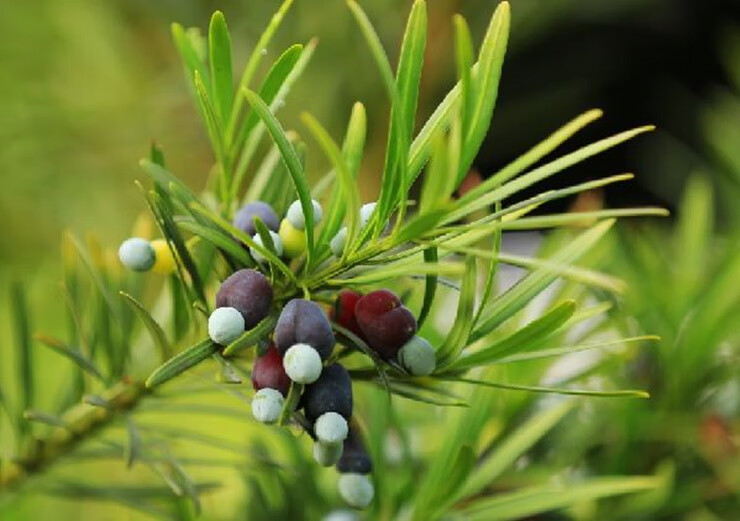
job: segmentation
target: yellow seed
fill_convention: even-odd
[[[283,243],[284,254],[290,258],[295,258],[301,255],[305,251],[306,241],[306,236],[304,231],[298,230],[292,226],[292,225],[287,219],[283,219],[280,226],[279,235]]]
[[[173,273],[176,268],[175,261],[171,251],[165,239],[157,239],[150,242],[151,245],[155,253],[155,262],[151,270],[155,273],[166,275]]]

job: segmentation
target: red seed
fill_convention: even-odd
[[[416,332],[417,326],[414,316],[401,302],[396,295],[387,290],[378,290],[361,297],[355,307],[355,316],[363,337],[370,347],[385,359],[395,358],[398,351]]]
[[[281,355],[272,343],[266,353],[255,360],[252,372],[252,385],[255,390],[259,390],[265,388],[269,388],[277,390],[281,392],[283,396],[287,396],[291,381],[284,369]]]
[[[350,290],[342,290],[337,296],[336,302],[332,312],[332,318],[336,323],[352,332],[359,337],[363,337],[357,321],[355,314],[355,308],[357,303],[362,296],[360,293]]]

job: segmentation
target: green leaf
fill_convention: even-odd
[[[511,354],[526,350],[558,329],[572,317],[576,309],[576,303],[572,300],[566,300],[531,322],[524,327],[515,331],[506,337],[500,338],[488,346],[481,349],[476,349],[477,346],[470,346],[471,353],[455,361],[449,369],[450,371],[463,370],[492,363]],[[487,339],[483,338],[478,343]]]
[[[468,25],[464,18],[457,13],[453,18],[453,24],[455,40],[455,55],[457,70],[457,75],[461,89],[462,108],[460,121],[462,130],[470,128],[470,120],[474,109],[473,104],[475,100],[475,90],[471,84],[471,69],[473,65],[473,55],[474,53],[472,39]]]
[[[23,412],[23,419],[33,422],[41,423],[43,424],[68,430],[69,426],[65,423],[63,419],[57,416],[39,411],[33,410],[27,410]]]
[[[534,360],[551,357],[564,355],[587,350],[614,346],[632,342],[655,341],[659,341],[660,337],[653,335],[645,335],[626,338],[620,338],[590,343],[582,343],[564,347],[552,348],[542,348],[528,352],[519,353],[497,360],[496,364],[504,364]]]
[[[19,410],[23,411],[34,406],[35,398],[34,394],[35,386],[34,377],[33,358],[31,348],[31,337],[26,296],[20,284],[15,284],[11,287],[10,300],[10,306],[12,311],[13,327],[17,356],[18,370],[19,400]]]
[[[165,333],[161,327],[149,313],[143,305],[130,294],[121,291],[119,293],[123,298],[134,310],[143,322],[147,329],[155,345],[158,349],[163,361],[171,357],[173,352],[172,347],[168,341]]]
[[[456,203],[455,210],[448,215],[444,222],[454,222],[476,211],[487,207],[497,201],[502,200],[571,166],[631,139],[640,134],[653,130],[654,126],[644,126],[609,137],[586,146],[539,167],[515,179],[501,184],[498,188],[488,189],[487,193],[479,194],[475,197],[469,195]]]
[[[245,88],[242,93],[263,122],[279,149],[286,167],[291,177],[301,205],[305,219],[305,225],[307,248],[307,261],[310,265],[314,247],[314,223],[313,206],[309,187],[299,158],[281,126],[259,95]]]
[[[273,315],[268,315],[253,328],[247,331],[224,349],[223,355],[229,357],[246,348],[256,344],[261,340],[269,335],[273,331],[277,321],[277,317]]]
[[[127,468],[131,468],[136,460],[139,459],[142,452],[142,443],[140,435],[136,426],[132,418],[128,416],[127,421],[127,440],[124,449],[124,460],[125,458]]]
[[[421,311],[418,316],[417,324],[420,331],[430,312],[435,298],[438,280],[437,275],[431,273],[426,275],[424,294]],[[423,256],[426,263],[434,263],[438,262],[437,248],[431,247],[424,250]]]
[[[146,382],[146,387],[151,389],[160,385],[198,364],[218,351],[220,347],[208,338],[182,351],[153,371]]]
[[[255,264],[243,248],[239,244],[234,241],[233,237],[228,237],[220,231],[193,221],[179,220],[176,225],[180,228],[188,231],[217,247],[224,255],[228,255],[235,262],[252,268]]]
[[[216,110],[205,86],[200,72],[196,71],[194,77],[194,83],[196,91],[196,99],[198,103],[214,153],[216,159],[223,168],[226,155],[225,146],[223,139],[223,133],[216,112]],[[229,173],[222,169],[222,175],[226,176]]]
[[[476,468],[468,477],[461,490],[456,496],[456,500],[474,496],[480,493],[506,470],[510,467],[537,442],[541,439],[572,410],[576,402],[572,399],[538,413],[517,429],[497,446]]]
[[[234,80],[232,70],[231,41],[228,29],[223,13],[216,10],[211,17],[208,36],[209,44],[209,60],[212,82],[212,89],[216,111],[221,128],[225,129],[228,124],[232,109]]]
[[[196,48],[193,41],[192,34],[184,29],[180,24],[173,23],[171,27],[172,36],[176,47],[181,57],[189,83],[195,95],[194,77],[197,71],[205,80],[206,85],[210,85],[210,81],[207,77],[207,72]]]
[[[611,219],[630,217],[643,217],[650,216],[661,217],[668,216],[669,212],[665,209],[661,208],[656,208],[644,207],[642,208],[630,208],[614,209],[585,212],[576,212],[564,214],[542,215],[521,218],[511,221],[505,222],[500,226],[504,230],[527,230],[559,227],[571,224],[579,225],[601,219]]]
[[[463,153],[456,186],[460,182],[470,167],[488,131],[496,101],[503,63],[508,41],[510,21],[510,7],[508,2],[503,2],[498,5],[483,41],[478,61],[479,67],[471,79],[476,85],[474,90],[477,95],[477,99],[470,114],[470,120],[467,125],[467,133],[464,139]]]
[[[290,47],[277,59],[268,72],[259,90],[259,95],[271,109],[274,113],[273,105],[281,90],[293,73],[296,68],[304,50],[303,45],[297,44]],[[238,134],[233,144],[232,153],[235,157],[241,147],[245,153],[251,154],[251,147],[247,140],[260,121],[255,111],[250,111],[245,117],[239,129]],[[241,186],[246,169],[241,160],[234,178],[233,191],[235,195]]]
[[[292,381],[287,396],[284,402],[283,407],[279,416],[277,424],[280,426],[286,425],[287,421],[291,416],[298,406],[301,396],[303,392],[304,386]]]
[[[271,40],[284,18],[292,4],[294,0],[285,0],[277,11],[273,16],[257,42],[248,60],[240,80],[237,90],[237,94],[249,86]],[[231,142],[235,133],[244,100],[241,95],[237,95],[233,107],[227,134],[227,142]]]
[[[557,279],[558,275],[549,268],[536,270],[527,275],[511,288],[492,302],[481,315],[481,324],[476,327],[473,333],[473,340],[476,340],[488,334],[525,306],[535,296]],[[614,221],[607,221],[600,223],[578,236],[554,255],[549,261],[557,265],[567,265],[577,260],[595,245],[598,240],[602,238],[611,227]]]
[[[389,265],[381,269],[375,268],[365,273],[344,278],[329,279],[324,283],[330,286],[355,285],[362,285],[373,284],[389,280],[394,278],[416,274],[458,275],[464,271],[462,266],[458,263],[425,263],[410,263]]]
[[[348,216],[348,233],[347,240],[349,244],[354,237],[358,226],[360,199],[354,177],[343,155],[338,146],[319,122],[309,114],[305,113],[302,119],[333,166],[338,178],[341,196],[345,203]],[[345,248],[345,256],[350,248]]]
[[[418,215],[425,215],[436,209],[446,206],[454,187],[455,180],[454,176],[450,176],[450,159],[447,146],[443,138],[440,134],[435,142],[432,157],[429,168],[427,170],[422,188]]]
[[[593,109],[577,117],[556,131],[544,140],[481,183],[472,189],[460,198],[460,204],[464,205],[506,182],[533,165],[557,148],[576,133],[603,115],[601,110]]]
[[[500,521],[521,518],[541,513],[564,508],[577,504],[609,497],[651,490],[658,486],[659,482],[654,477],[604,477],[592,479],[583,483],[562,485],[549,484],[509,493],[504,493],[477,501],[460,512],[469,521]]]
[[[350,188],[354,191],[356,184],[355,180],[362,160],[366,136],[367,119],[364,105],[358,102],[354,104],[345,135],[342,150],[344,162],[351,177]],[[344,194],[344,188],[340,186],[334,186],[326,209],[324,223],[319,236],[318,247],[326,249],[327,245],[340,229],[347,210],[347,200]],[[332,179],[335,171],[332,171]]]
[[[93,361],[88,358],[80,351],[67,345],[63,342],[54,338],[40,334],[36,334],[34,339],[61,355],[67,358],[73,362],[81,369],[101,381],[106,384],[106,380]]]
[[[466,345],[473,327],[477,279],[476,263],[474,258],[468,256],[465,263],[465,273],[462,282],[462,286],[456,315],[453,327],[442,346],[437,351],[437,370],[443,368],[456,360]]]
[[[448,380],[473,385],[489,387],[508,390],[566,395],[611,398],[640,398],[645,399],[650,397],[649,393],[641,390],[626,390],[604,391],[585,389],[557,388],[503,383],[484,380],[454,377],[444,377]]]

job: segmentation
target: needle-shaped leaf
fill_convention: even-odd
[[[314,244],[314,223],[313,206],[309,186],[300,160],[293,146],[279,123],[259,95],[245,88],[243,94],[254,110],[263,122],[282,155],[283,160],[292,180],[301,205],[305,220],[307,251],[307,258],[309,265],[313,254]]]
[[[204,360],[208,358],[219,350],[219,346],[207,338],[188,348],[182,351],[167,361],[152,372],[146,382],[146,387],[151,389],[160,385],[189,369],[197,365]]]
[[[34,339],[59,354],[67,358],[73,362],[81,369],[105,384],[106,380],[93,361],[88,358],[80,351],[68,345],[61,341],[46,335],[36,334]]]
[[[240,351],[248,347],[255,345],[261,340],[266,337],[272,332],[277,321],[277,317],[273,315],[269,315],[258,323],[254,328],[244,333],[225,348],[223,352],[223,356],[231,356]]]
[[[35,400],[34,393],[35,389],[33,359],[31,348],[31,337],[26,296],[20,284],[14,284],[11,289],[11,301],[13,325],[18,365],[18,382],[20,393],[19,410],[18,417],[20,412],[33,407]]]
[[[131,417],[127,417],[127,439],[124,448],[124,457],[127,467],[131,468],[135,461],[139,459],[142,453],[142,441],[136,425]]]
[[[441,369],[456,360],[466,345],[473,327],[476,294],[477,272],[475,258],[467,257],[465,264],[465,272],[462,282],[462,287],[459,299],[457,311],[453,327],[442,346],[437,351],[437,368]]]
[[[68,429],[69,427],[65,421],[58,416],[35,410],[27,410],[23,412],[23,419],[28,421],[40,423],[54,427]]]
[[[177,226],[192,233],[217,247],[224,255],[228,255],[234,261],[238,263],[249,267],[253,267],[254,263],[247,253],[239,244],[234,241],[233,237],[229,237],[222,233],[220,230],[205,226],[199,223],[188,220],[178,220]]]
[[[608,391],[585,389],[563,388],[557,388],[534,385],[524,385],[458,377],[446,377],[448,380],[469,384],[508,390],[567,395],[596,397],[613,398],[649,398],[649,393],[641,390],[622,390]]]
[[[234,81],[232,69],[231,46],[231,41],[228,29],[223,13],[216,10],[211,17],[208,36],[209,46],[209,62],[211,74],[214,103],[220,127],[225,129],[228,124],[232,109]]]
[[[173,351],[164,331],[143,305],[133,296],[121,290],[120,295],[134,310],[144,324],[160,354],[163,361],[169,359],[172,355]]]
[[[191,30],[187,30],[179,24],[173,22],[171,29],[173,40],[182,60],[183,64],[190,86],[193,90],[193,94],[195,94],[194,78],[197,71],[205,80],[206,85],[210,85],[207,71],[199,52],[198,47],[195,41],[196,37]]]
[[[418,329],[421,329],[431,311],[435,296],[438,282],[438,275],[430,273],[426,276],[425,281],[424,295],[420,312],[417,321]],[[437,248],[431,247],[424,250],[424,261],[428,263],[434,263],[438,262]]]

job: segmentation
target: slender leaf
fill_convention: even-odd
[[[227,357],[231,356],[244,349],[250,346],[255,345],[262,339],[268,336],[273,331],[274,327],[277,322],[277,318],[273,315],[268,315],[253,328],[247,331],[224,349],[223,355]]]
[[[121,291],[119,293],[127,303],[129,303],[146,327],[155,345],[158,349],[163,360],[169,359],[173,353],[173,349],[167,338],[165,333],[161,327],[149,313],[143,305],[130,294]]]
[[[435,298],[438,281],[438,275],[431,273],[426,275],[425,282],[424,296],[422,303],[422,307],[418,316],[417,323],[419,330],[423,325],[430,312]],[[434,263],[438,262],[437,248],[431,247],[424,250],[423,256],[426,263]]]
[[[212,83],[212,89],[216,111],[221,128],[225,129],[228,124],[231,113],[233,98],[233,79],[231,52],[231,41],[228,29],[223,13],[215,10],[211,18],[208,35],[209,45],[209,60]]]
[[[182,351],[153,371],[146,382],[146,387],[151,389],[160,385],[198,364],[218,351],[220,347],[208,338]]]
[[[87,357],[79,350],[67,345],[63,342],[54,338],[44,335],[38,334],[33,337],[42,344],[75,363],[81,369],[104,383],[107,382],[105,378],[92,360]]]

